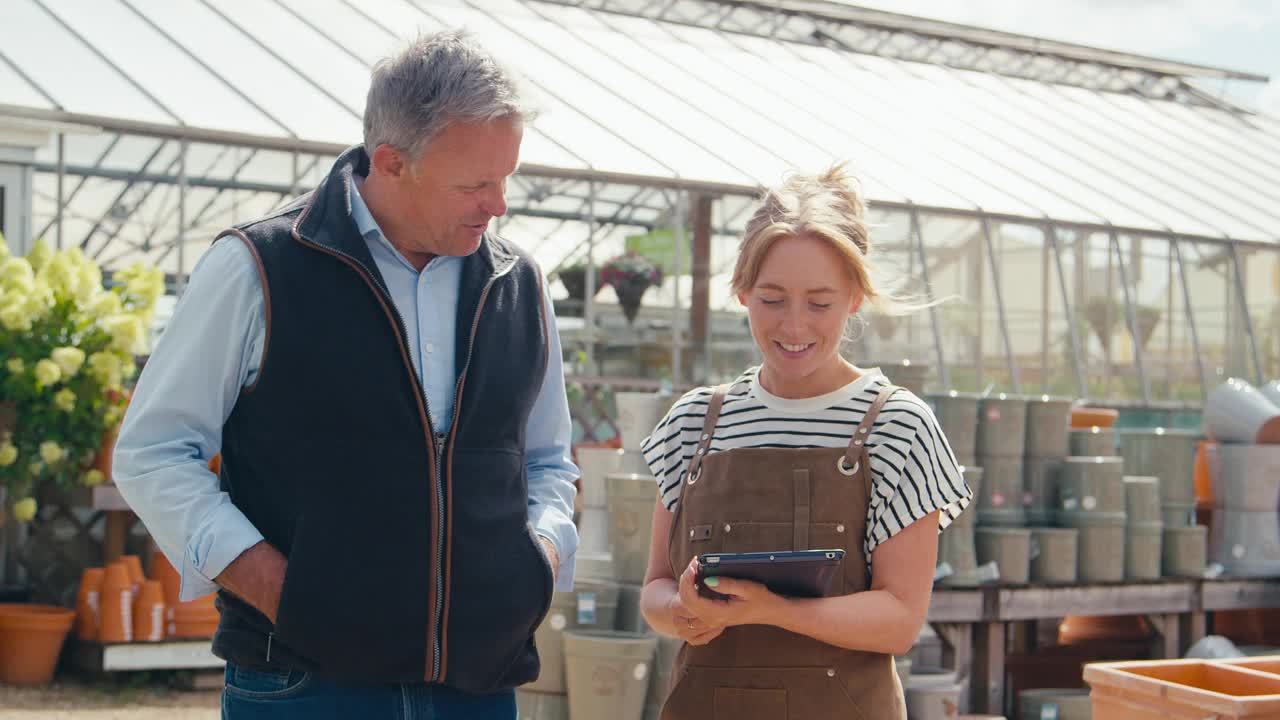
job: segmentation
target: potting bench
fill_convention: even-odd
[[[1143,615],[1157,632],[1152,654],[1166,658],[1179,657],[1206,633],[1209,611],[1280,608],[1280,579],[1224,579],[1207,580],[1171,579],[1157,581],[1086,585],[1048,586],[987,586],[963,589],[935,588],[928,618],[944,645],[944,663],[970,678],[971,712],[1006,713],[1006,694],[1006,655],[1012,635],[1025,646],[1036,636],[1032,627],[1037,620],[1062,618],[1069,615],[1086,616]]]

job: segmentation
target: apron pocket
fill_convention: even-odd
[[[870,720],[849,695],[835,667],[723,667],[689,666],[673,689],[663,710],[662,720]]]
[[[783,689],[763,689],[716,687],[714,694],[713,720],[787,720],[787,691]]]

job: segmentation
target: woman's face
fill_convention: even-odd
[[[838,353],[847,318],[857,310],[862,298],[845,270],[840,255],[824,241],[807,236],[787,237],[774,243],[764,258],[754,286],[737,297],[747,309],[752,335],[763,356],[770,392],[784,396],[803,397],[829,392],[840,386],[825,387],[839,376],[844,366]]]

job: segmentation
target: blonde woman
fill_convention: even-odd
[[[663,720],[906,719],[905,704],[891,658],[909,650],[926,617],[937,551],[937,533],[962,511],[971,497],[934,415],[922,400],[893,384],[877,370],[857,367],[839,354],[847,321],[867,302],[891,309],[894,299],[870,262],[864,202],[840,166],[820,176],[797,176],[766,192],[747,227],[731,285],[746,310],[763,362],[725,386],[692,390],[678,401],[643,444],[644,457],[661,485],[642,603],[645,618],[661,633],[684,639]],[[706,578],[705,585],[721,597],[700,595],[697,556],[705,553],[764,552],[829,548],[846,550],[828,596],[802,599],[774,594],[763,585],[740,579]]]

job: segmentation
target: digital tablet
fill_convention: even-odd
[[[844,549],[825,549],[821,550],[705,554],[699,556],[699,592],[706,597],[724,597],[701,582],[702,578],[718,576],[750,580],[762,583],[776,594],[794,597],[821,597],[829,595],[833,582],[845,553]]]

